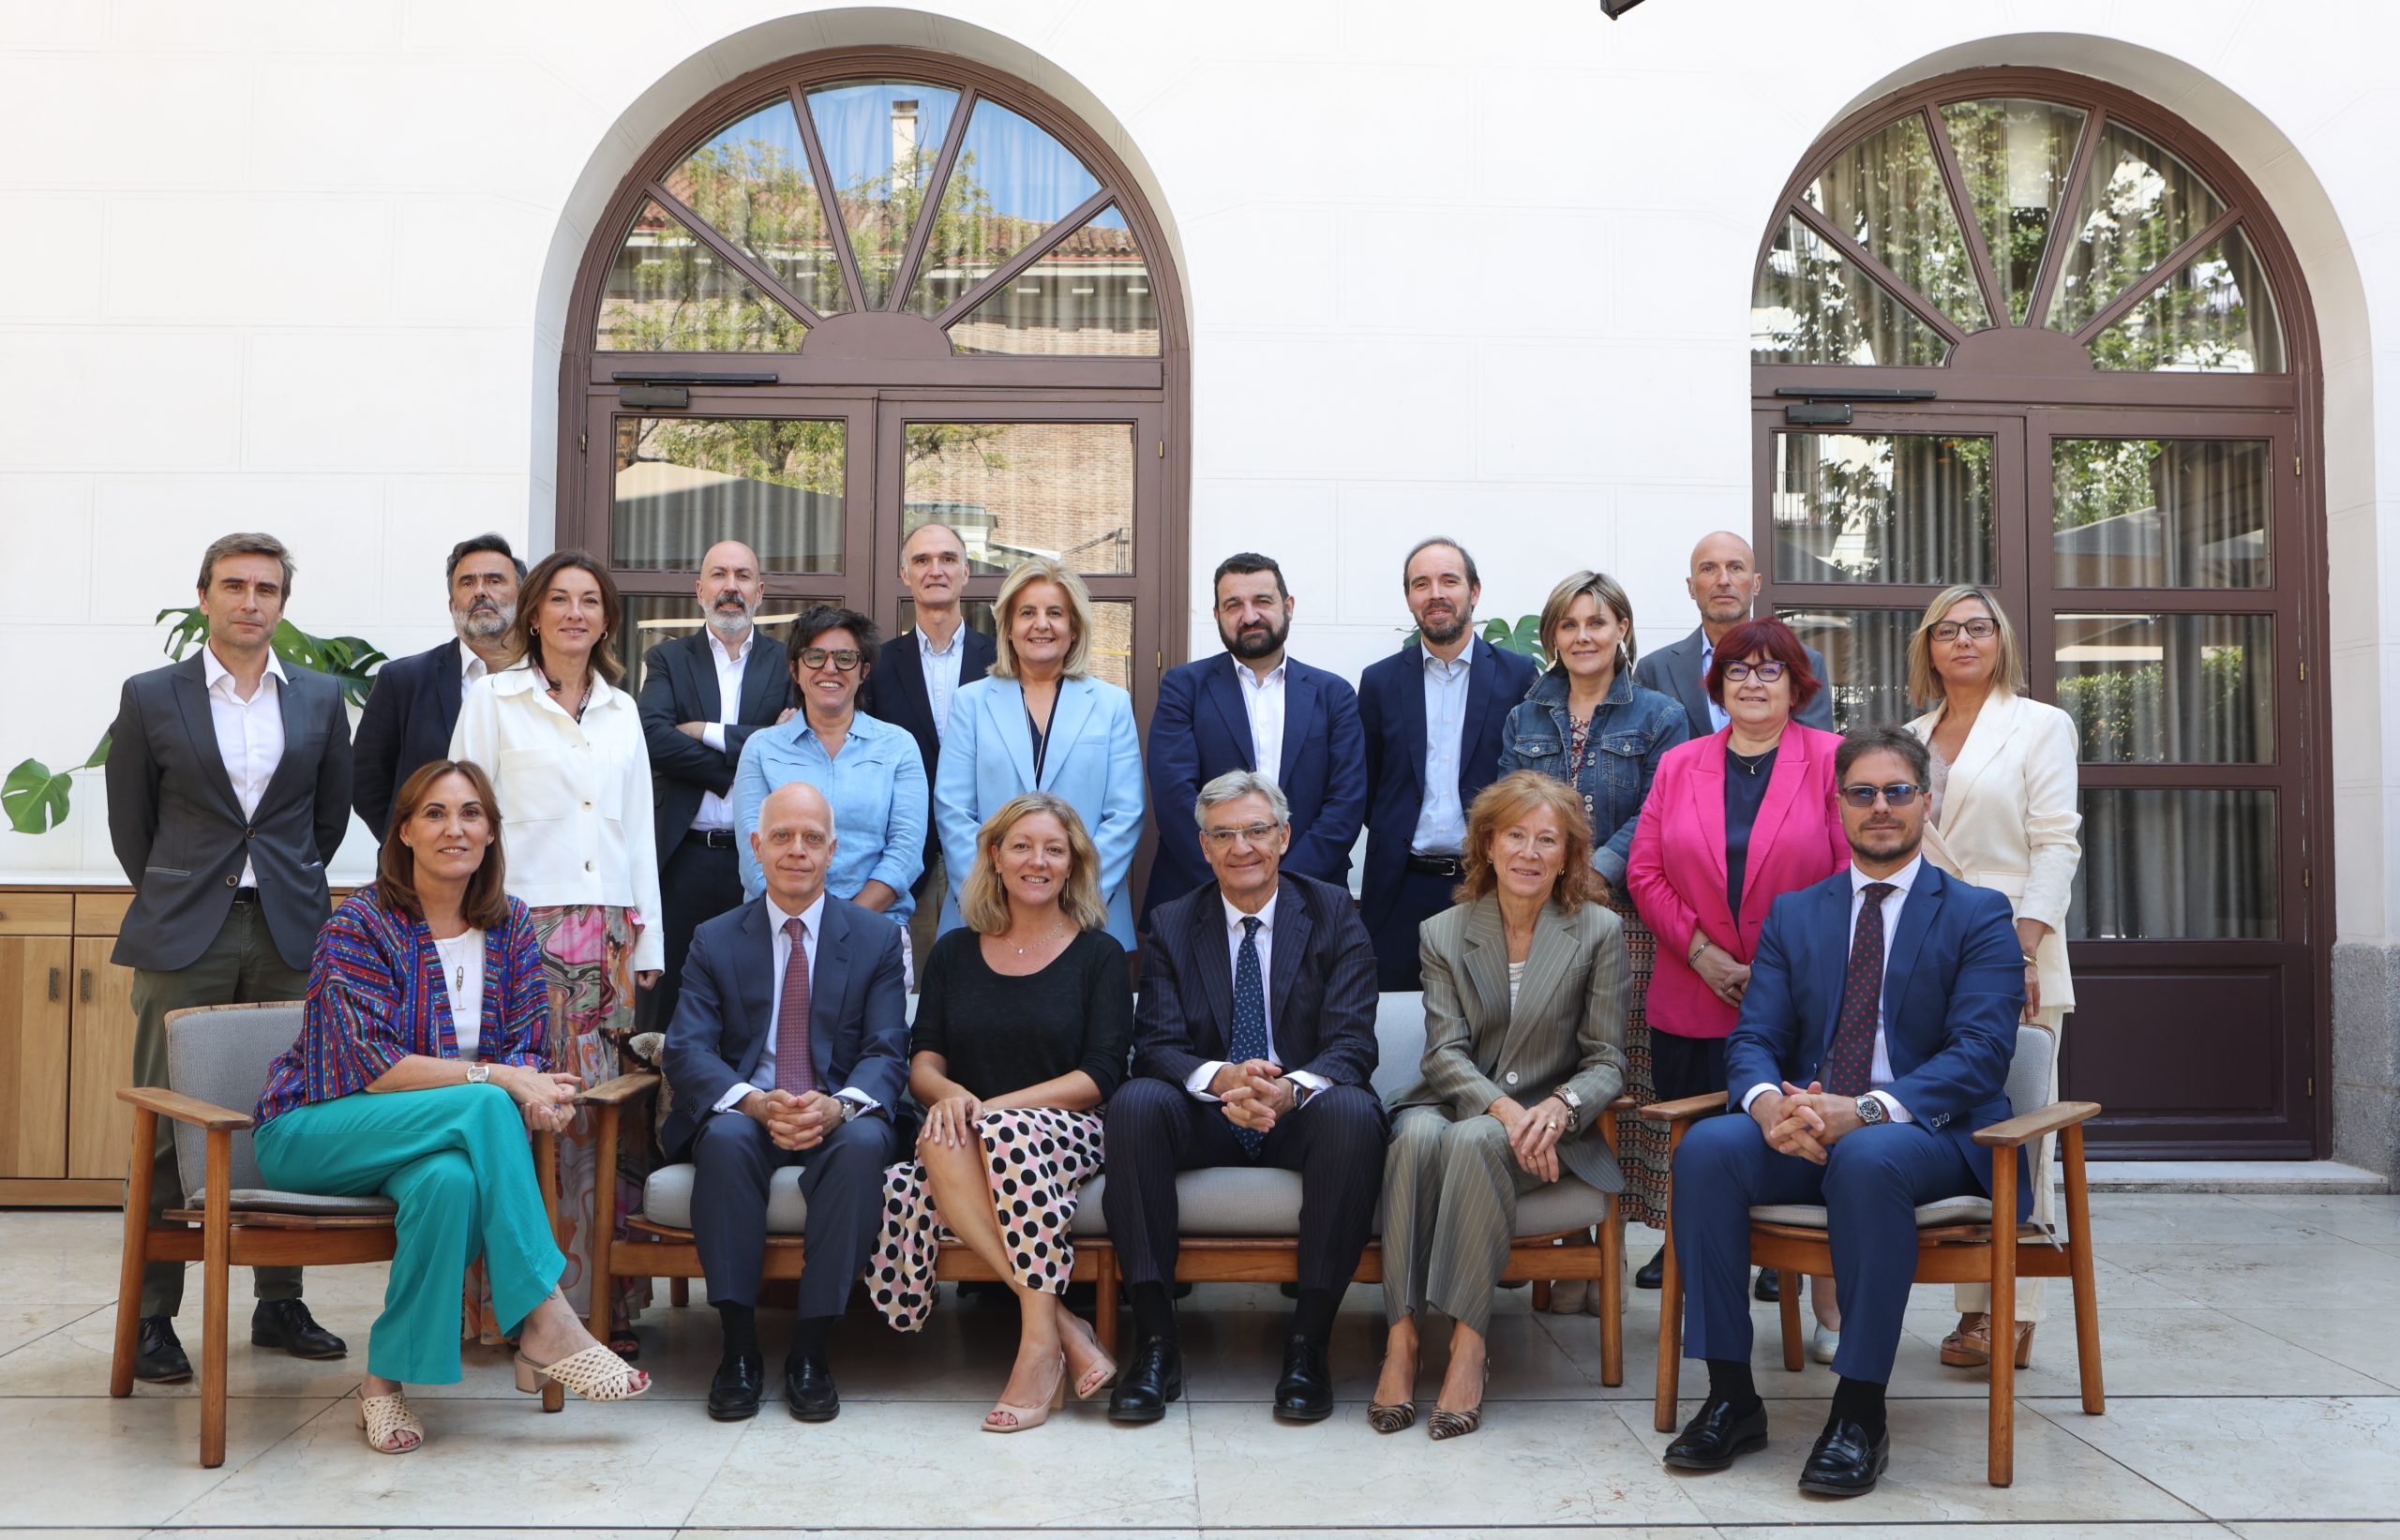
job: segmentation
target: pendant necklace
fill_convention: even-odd
[[[1748,774],[1755,777],[1762,765],[1774,756],[1776,751],[1773,747],[1754,756],[1745,755],[1732,750],[1729,745],[1727,752],[1728,757],[1742,768]]]

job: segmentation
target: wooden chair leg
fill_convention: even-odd
[[[1990,1359],[1988,1448],[1988,1482],[2003,1488],[2013,1484],[2015,1316],[2017,1272],[2017,1161],[2014,1150],[1997,1150],[1993,1164],[1992,1274],[1989,1303]]]
[[[677,1277],[670,1280],[669,1289],[670,1302],[673,1307],[680,1308],[689,1307],[690,1301],[690,1279],[685,1277]]]
[[[1805,1346],[1801,1331],[1800,1294],[1805,1274],[1795,1269],[1779,1269],[1778,1274],[1779,1312],[1783,1367],[1789,1372],[1801,1372],[1805,1363]]]
[[[1537,1279],[1531,1283],[1531,1308],[1537,1312],[1548,1312],[1552,1302],[1552,1281],[1548,1279]]]
[[[1659,1305],[1654,1426],[1658,1432],[1674,1433],[1678,1427],[1679,1373],[1683,1344],[1682,1319],[1683,1312],[1682,1285],[1672,1236],[1673,1192],[1671,1182],[1667,1194],[1663,1233],[1664,1244]],[[1676,1124],[1670,1137],[1670,1159],[1679,1145],[1686,1125]]]
[[[611,1248],[615,1217],[617,1147],[619,1133],[619,1107],[611,1102],[597,1108],[593,1195],[591,1219],[592,1256],[587,1330],[603,1344],[608,1340],[612,1324],[613,1283]]]
[[[1596,1312],[1599,1319],[1603,1384],[1608,1387],[1621,1386],[1624,1377],[1624,1346],[1622,1297],[1624,1253],[1623,1220],[1620,1207],[1612,1202],[1610,1214],[1604,1219],[1598,1233],[1602,1274],[1597,1285],[1600,1294]]]
[[[2074,1304],[2082,1408],[2089,1414],[2101,1415],[2105,1410],[2102,1355],[2096,1305],[2096,1284],[2092,1246],[2082,1126],[2076,1123],[2062,1131],[2062,1142],[2068,1214],[2070,1273]]]
[[[534,1152],[538,1179],[553,1231],[554,1242],[563,1248],[566,1239],[559,1211],[559,1185],[555,1134],[544,1131],[534,1134]],[[564,1389],[557,1381],[545,1379],[540,1396],[541,1410],[548,1414],[562,1412]]]
[[[136,1107],[125,1207],[118,1304],[109,1392],[113,1398],[129,1396],[133,1385],[138,1346],[140,1300],[149,1236],[148,1212],[154,1175],[158,1114]]]
[[[230,1245],[231,1132],[214,1128],[206,1132],[206,1178],[203,1233],[203,1342],[201,1392],[202,1403],[201,1435],[202,1466],[210,1470],[223,1466],[227,1441],[227,1370]]]

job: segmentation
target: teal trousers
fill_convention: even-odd
[[[495,1312],[511,1334],[557,1284],[565,1268],[544,1206],[522,1115],[499,1085],[482,1084],[379,1094],[360,1093],[295,1109],[272,1119],[254,1138],[261,1176],[272,1189],[345,1196],[382,1193],[398,1204],[397,1242],[382,1312],[373,1326],[368,1361],[370,1373],[408,1384],[447,1384],[460,1381],[464,1277],[472,1261],[484,1259]]]

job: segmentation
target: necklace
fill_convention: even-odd
[[[1757,776],[1762,766],[1774,757],[1778,750],[1773,747],[1755,755],[1744,755],[1731,749],[1729,742],[1727,754],[1729,759],[1740,766],[1748,775]]]
[[[1015,955],[1021,957],[1028,955],[1033,945],[1042,945],[1056,939],[1060,933],[1060,927],[1054,923],[1046,933],[1035,938],[1034,942],[1028,945],[1017,945],[1011,943]]]

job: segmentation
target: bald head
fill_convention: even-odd
[[[711,546],[702,559],[695,593],[711,628],[729,647],[740,648],[750,632],[764,587],[757,555],[747,545],[736,540],[723,540]]]
[[[1701,615],[1702,624],[1713,643],[1726,630],[1748,617],[1762,580],[1749,541],[1730,531],[1717,531],[1703,537],[1691,551],[1687,589]]]
[[[806,781],[793,781],[772,791],[760,806],[758,826],[750,837],[753,851],[762,869],[769,896],[788,914],[805,910],[823,891],[825,875],[837,843],[833,814],[824,795]]]

